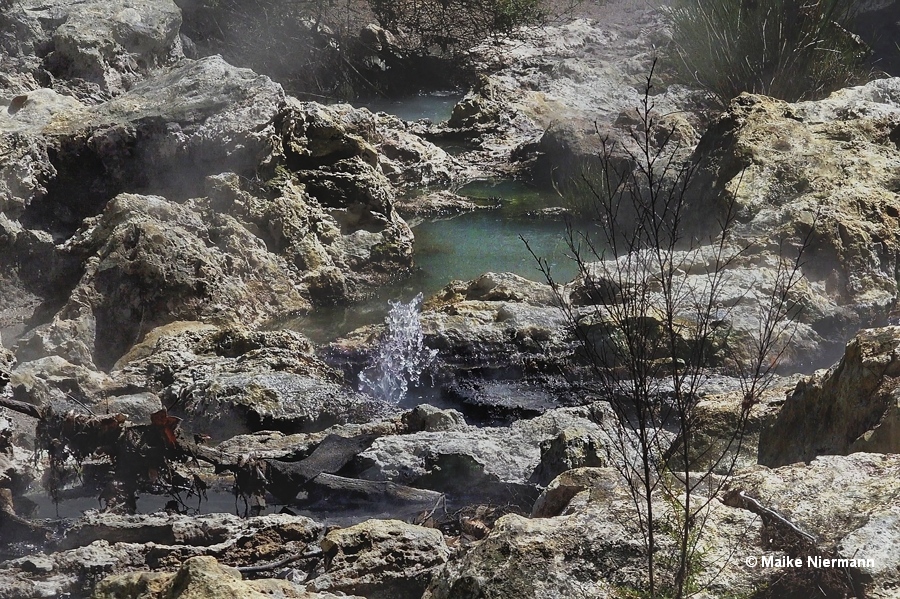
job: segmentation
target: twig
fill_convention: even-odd
[[[813,535],[804,531],[797,525],[790,521],[773,510],[764,506],[757,500],[748,496],[742,490],[733,490],[724,494],[720,500],[723,504],[729,506],[747,510],[759,516],[765,521],[769,519],[773,520],[786,527],[801,537],[814,545],[818,544],[818,539]]]
[[[242,573],[255,573],[271,571],[302,559],[307,559],[321,556],[323,552],[319,547],[309,548],[302,553],[292,554],[280,560],[263,564],[248,566],[242,566],[235,568]]]

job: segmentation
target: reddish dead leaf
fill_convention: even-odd
[[[181,421],[180,418],[169,416],[166,409],[164,408],[151,415],[151,424],[158,429],[160,434],[163,438],[167,446],[171,447],[175,447],[177,443],[177,429]]]

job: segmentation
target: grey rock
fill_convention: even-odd
[[[171,573],[153,572],[136,572],[109,576],[98,584],[92,595],[93,599],[150,599],[161,596],[188,599],[262,599],[276,597],[287,599],[337,599],[336,595],[329,593],[309,593],[301,590],[287,580],[275,579],[243,580],[239,570],[221,564],[212,556],[198,556],[189,558],[180,565],[177,571]]]
[[[811,460],[818,455],[859,452],[900,453],[900,402],[892,381],[897,375],[896,357],[900,344],[900,327],[861,330],[848,344],[843,359],[830,369],[801,380],[789,395],[774,421],[761,431],[759,443],[759,462],[770,467]]]
[[[466,426],[464,417],[457,410],[442,410],[427,404],[423,404],[402,415],[402,422],[409,432],[434,431],[446,431],[462,429]]]
[[[155,70],[172,64],[183,56],[178,34],[181,23],[181,11],[172,0],[148,0],[105,2],[64,0],[50,5],[30,0],[6,6],[0,14],[4,35],[0,44],[12,59],[13,69],[24,83],[12,88],[17,91],[37,87],[37,81],[50,80],[56,90],[94,102],[123,92]]]
[[[360,594],[371,599],[418,599],[431,580],[433,572],[449,560],[450,552],[440,531],[421,527],[394,520],[369,520],[360,524],[328,533],[321,544],[326,560],[325,573],[309,583],[306,588],[311,591],[337,591]]]
[[[541,460],[531,478],[539,485],[547,485],[562,473],[576,468],[589,467],[601,467],[606,466],[608,462],[609,448],[604,447],[604,440],[597,435],[595,430],[590,430],[583,428],[570,428],[562,431],[554,438],[540,442]]]
[[[78,362],[109,367],[150,329],[174,320],[214,319],[256,323],[286,311],[306,308],[308,304],[299,294],[281,262],[266,249],[259,239],[225,214],[207,214],[206,221],[194,210],[159,197],[122,194],[109,203],[101,216],[89,222],[66,246],[67,252],[84,257],[85,270],[70,299],[50,324],[37,330],[19,344],[20,350],[27,357],[58,352],[74,359],[71,347],[76,348]]]
[[[135,386],[156,390],[167,405],[175,405],[191,416],[191,425],[196,431],[212,434],[218,440],[266,427],[299,431],[318,431],[337,423],[366,421],[380,409],[369,399],[348,388],[339,374],[316,358],[308,340],[300,334],[288,331],[256,332],[240,327],[217,328],[197,323],[174,323],[154,332],[119,362],[113,374],[117,379]]]
[[[366,470],[360,476],[373,480],[385,480],[443,491],[459,493],[490,493],[492,489],[508,485],[525,489],[536,470],[540,472],[561,466],[553,465],[541,466],[541,443],[558,438],[564,431],[576,429],[609,447],[610,433],[604,427],[613,426],[609,407],[603,403],[588,407],[556,409],[531,420],[521,420],[508,427],[478,427],[461,425],[445,431],[421,432],[381,437],[358,456]]]

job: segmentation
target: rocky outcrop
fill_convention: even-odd
[[[539,372],[543,366],[558,360],[571,351],[571,341],[564,330],[563,317],[549,286],[531,281],[510,273],[487,273],[478,279],[465,283],[453,283],[427,302],[421,319],[427,345],[438,350],[439,360],[459,375],[469,371],[485,374],[495,368],[513,379],[513,373],[525,374]]]
[[[185,562],[201,558],[191,563],[209,565],[209,578],[201,576],[195,582],[202,585],[202,581],[233,584],[241,591],[249,589],[237,583],[235,575],[216,572],[215,561],[243,566],[273,562],[309,551],[311,555],[292,562],[295,567],[305,567],[317,559],[318,548],[314,547],[322,532],[322,527],[307,518],[284,515],[261,516],[247,519],[225,514],[191,516],[164,514],[134,516],[91,513],[75,522],[69,536],[61,540],[63,547],[49,553],[36,553],[8,561],[0,572],[0,592],[10,599],[32,599],[36,597],[89,596],[92,586],[106,576],[116,574],[110,582],[97,585],[99,596],[157,597],[157,594],[146,595],[152,588],[159,592],[160,587],[179,593],[179,585],[172,589],[173,571],[179,571],[173,579],[185,581]],[[258,586],[257,591],[270,588],[270,592],[294,590],[300,598],[307,597],[296,585]],[[253,596],[239,594],[234,597]]]
[[[381,172],[377,150],[367,139],[382,141],[371,112],[344,107],[333,109],[286,99],[279,85],[248,70],[234,68],[215,56],[159,73],[112,100],[89,108],[49,91],[37,91],[0,122],[0,142],[10,148],[0,192],[3,258],[24,289],[64,305],[20,345],[22,361],[57,354],[76,364],[109,366],[150,328],[176,319],[203,319],[254,325],[279,315],[307,311],[312,303],[344,303],[399,275],[411,265],[412,233],[393,208],[394,188]],[[266,188],[245,178],[250,173],[271,177]],[[160,197],[118,193],[128,189],[154,190]],[[422,157],[404,158],[410,166]]]
[[[68,302],[49,324],[31,331],[18,345],[17,355],[21,362],[57,353],[74,363],[109,367],[150,329],[174,320],[211,320],[256,324],[286,311],[309,309],[309,304],[299,294],[283,263],[273,256],[258,239],[231,217],[197,206],[176,204],[161,197],[121,194],[107,204],[103,212],[66,243],[62,250],[81,257],[85,269]]]
[[[0,7],[0,46],[14,65],[13,69],[5,69],[0,88],[22,95],[43,86],[50,86],[60,92],[94,103],[122,93],[155,70],[170,65],[183,57],[179,29],[181,25],[181,11],[175,2],[168,0],[121,0],[113,2],[64,0],[50,4],[28,0]]]
[[[777,521],[713,500],[705,514],[701,542],[704,548],[693,577],[698,596],[710,598],[769,590],[763,597],[781,597],[792,591],[805,596],[823,589],[839,593],[862,588],[867,597],[892,598],[897,581],[895,547],[900,536],[894,504],[898,495],[900,471],[897,457],[861,453],[845,457],[818,458],[813,463],[773,469],[757,467],[738,473],[729,485],[762,503],[817,540],[814,545],[798,551],[797,540],[780,528]],[[500,519],[487,537],[438,573],[424,597],[461,599],[491,596],[608,597],[632,588],[646,588],[646,560],[629,494],[614,468],[586,468],[567,472],[553,482],[535,505],[534,519],[511,514]],[[779,558],[787,555],[800,558],[805,566],[807,557],[870,559],[870,565],[835,570],[827,568],[765,568],[745,560],[746,556]],[[671,536],[657,535],[659,558],[675,549]],[[672,504],[654,503],[657,516],[665,518]],[[663,558],[656,564],[664,571]]]
[[[545,484],[561,471],[574,467],[607,463],[614,440],[614,418],[607,404],[597,404],[588,407],[559,409],[530,420],[521,420],[508,427],[476,427],[458,424],[447,430],[427,431],[381,437],[357,457],[361,477],[372,480],[385,480],[443,492],[480,501],[498,500],[503,497],[517,496],[520,502],[527,496],[534,498],[535,484]]]
[[[872,561],[847,570],[845,576],[839,576],[846,588],[851,588],[847,581],[848,574],[867,597],[886,599],[895,596],[900,577],[900,558],[895,550],[900,540],[900,521],[896,507],[900,492],[900,456],[859,453],[847,456],[824,456],[814,459],[807,465],[799,464],[773,469],[759,467],[737,474],[729,486],[757,499],[818,539],[819,550],[836,558],[867,560]],[[748,537],[755,544],[772,537],[778,538],[777,527],[770,522],[760,538]],[[785,550],[776,543],[769,550]],[[814,568],[807,572],[815,576],[817,572]],[[820,570],[818,574],[826,580],[825,573]],[[810,592],[816,587],[809,585]]]
[[[217,327],[196,323],[175,323],[154,331],[119,362],[111,375],[134,388],[149,388],[165,400],[166,405],[175,406],[191,416],[191,425],[196,431],[214,435],[219,440],[250,431],[266,428],[291,432],[322,430],[335,423],[363,421],[372,417],[380,407],[373,400],[349,389],[339,374],[316,358],[311,343],[300,334],[288,331],[256,332],[240,327]]]
[[[287,599],[334,599],[336,595],[304,592],[288,581],[279,579],[243,580],[239,570],[219,564],[214,557],[199,556],[187,559],[175,573],[149,572],[137,572],[110,576],[99,583],[93,593],[93,599],[153,599],[164,596],[173,599],[263,599],[275,596]]]
[[[863,330],[848,343],[843,358],[832,368],[801,380],[788,395],[776,419],[760,433],[759,462],[769,466],[777,466],[799,462],[808,462],[817,456],[831,454],[843,455],[856,452],[900,453],[900,400],[898,396],[900,337],[900,327]]]
[[[803,273],[809,283],[803,319],[823,338],[846,338],[861,326],[884,322],[897,296],[897,230],[900,206],[896,192],[896,172],[900,162],[900,151],[897,141],[900,129],[900,79],[884,79],[836,92],[824,100],[790,104],[769,98],[746,94],[737,98],[702,138],[694,156],[703,168],[696,183],[722,192],[717,204],[706,207],[707,214],[722,213],[727,203],[733,201],[740,235],[752,241],[755,256],[786,252],[777,239],[811,239],[803,258]]]
[[[330,591],[359,594],[371,599],[419,599],[435,571],[449,559],[450,552],[440,531],[413,525],[395,520],[370,520],[359,524],[327,533],[321,545],[325,558],[325,573],[311,581],[306,588],[311,591]]]

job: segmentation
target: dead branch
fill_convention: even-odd
[[[320,547],[309,547],[303,552],[289,555],[279,560],[262,564],[247,566],[240,566],[235,569],[244,574],[251,573],[257,573],[270,571],[304,559],[316,558],[322,556],[323,553]]]
[[[813,535],[804,531],[797,525],[773,510],[764,506],[757,500],[747,495],[741,490],[731,490],[722,495],[720,501],[725,505],[749,511],[759,516],[767,523],[773,521],[785,527],[813,545],[818,545],[818,539]]]

